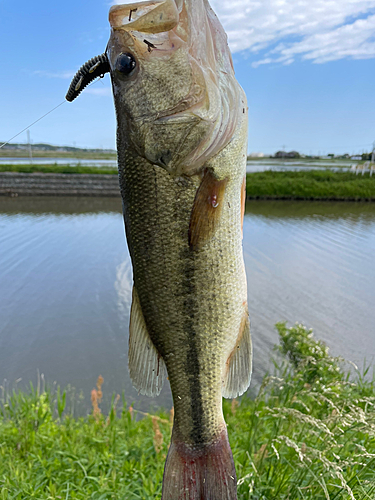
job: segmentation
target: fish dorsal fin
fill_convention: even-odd
[[[252,346],[250,330],[250,321],[247,309],[242,320],[239,334],[235,346],[226,363],[226,369],[222,392],[223,398],[235,398],[243,394],[248,389],[251,380],[252,366]]]
[[[164,361],[154,345],[149,335],[136,289],[133,286],[133,293],[130,320],[129,335],[129,352],[128,356],[130,377],[134,386],[142,395],[153,396],[159,395],[162,389],[167,373]]]

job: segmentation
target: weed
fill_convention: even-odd
[[[311,200],[315,199],[324,200],[350,200],[354,201],[365,200],[370,201],[375,199],[375,177],[363,176],[357,176],[350,172],[334,172],[330,170],[320,170],[318,171],[300,171],[296,172],[286,171],[269,171],[247,174],[247,181],[246,185],[247,197],[253,199],[292,199]]]
[[[244,500],[373,500],[375,496],[375,383],[368,379],[367,369],[361,374],[357,370],[350,376],[344,369],[344,360],[330,356],[328,349],[321,341],[315,340],[312,332],[297,324],[290,329],[280,322],[277,326],[280,338],[274,376],[266,376],[256,399],[244,396],[237,402],[224,401],[224,409],[238,476],[238,499]],[[98,378],[91,416],[75,419],[69,409],[68,391],[60,392],[31,386],[28,393],[20,391],[3,392],[0,402],[0,500],[47,499],[93,500],[154,499],[160,498],[164,463],[171,432],[173,412],[154,415],[138,412],[122,398],[122,412],[116,411],[121,400],[120,396],[113,397],[109,415],[105,419],[99,407],[102,391],[103,379]]]

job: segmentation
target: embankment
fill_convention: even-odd
[[[284,171],[267,171],[248,174],[246,186],[248,199],[265,199],[314,200],[355,201],[375,201],[375,176],[363,175],[356,175],[351,172],[335,172],[330,170],[312,171],[307,170],[298,172]]]
[[[265,199],[314,200],[359,201],[375,201],[375,176],[363,175],[356,175],[351,172],[334,172],[329,170],[317,171],[306,170],[297,172],[285,171],[270,171],[251,173],[247,174],[247,199]],[[120,196],[118,181],[117,170],[112,168],[92,168],[79,166],[75,167],[51,165],[35,166],[2,165],[0,169],[0,195],[17,196],[31,195],[68,196]]]
[[[0,195],[11,196],[94,196],[120,197],[119,183],[117,175],[100,174],[60,173],[44,173],[0,172]]]

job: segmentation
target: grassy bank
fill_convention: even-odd
[[[239,499],[268,500],[362,500],[375,498],[375,385],[357,374],[351,382],[340,359],[331,357],[325,347],[300,325],[289,329],[280,323],[277,327],[280,335],[279,359],[275,376],[265,378],[259,393],[255,400],[244,397],[239,401],[225,402],[224,409],[238,475]],[[172,415],[162,412],[157,415],[139,415],[115,397],[108,417],[100,412],[101,384],[100,380],[97,388],[92,394],[93,411],[89,417],[74,420],[67,410],[65,393],[38,393],[34,390],[28,395],[17,391],[2,401],[0,424],[0,499],[90,499],[160,499],[163,467],[170,436]]]
[[[329,170],[322,171],[302,171],[298,172],[284,171],[270,171],[247,174],[247,199],[285,199],[308,200],[334,200],[375,201],[375,176],[363,175],[356,175],[350,172],[333,172]],[[11,172],[32,173],[36,172],[45,173],[78,174],[110,174],[117,175],[117,169],[104,167],[62,166],[52,165],[0,165],[0,172]]]
[[[333,172],[328,170],[320,171],[279,172],[271,171],[252,173],[247,175],[247,197],[250,199],[277,199],[326,200],[353,200],[357,201],[362,200],[371,201],[375,201],[375,176],[371,177],[361,175],[357,176],[350,172]]]

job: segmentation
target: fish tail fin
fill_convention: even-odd
[[[203,448],[193,450],[184,443],[179,442],[172,436],[172,440],[165,465],[163,483],[162,500],[237,500],[237,481],[232,452],[229,443],[226,428],[220,434],[215,442]]]

